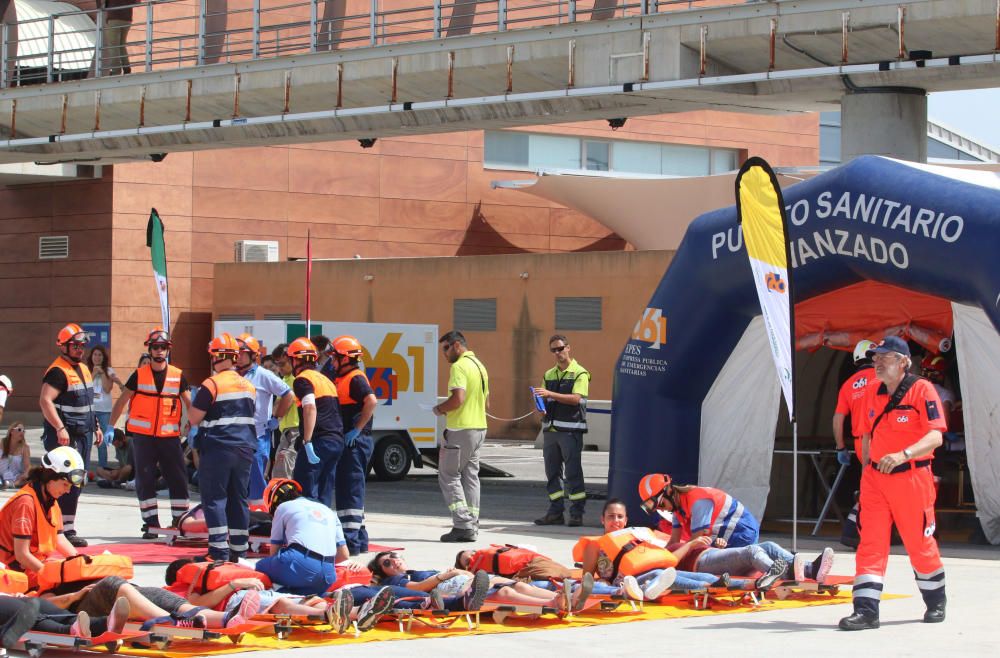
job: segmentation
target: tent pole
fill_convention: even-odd
[[[797,503],[798,465],[798,448],[797,421],[793,419],[792,425],[793,433],[793,506],[792,548],[793,553],[797,553],[797,533],[798,517],[797,513],[798,509]]]

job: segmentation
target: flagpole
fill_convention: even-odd
[[[311,336],[311,271],[312,267],[311,248],[311,230],[307,228],[307,261],[306,278],[305,301],[306,335],[307,338]]]

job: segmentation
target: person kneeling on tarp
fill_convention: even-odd
[[[302,488],[294,479],[271,479],[264,493],[264,502],[273,518],[270,540],[270,556],[257,561],[256,570],[268,576],[279,591],[303,595],[318,595],[327,591],[337,580],[335,564],[339,563],[354,571],[364,568],[349,561],[349,554],[342,528],[337,515],[324,504],[302,497]]]
[[[605,503],[601,518],[605,532],[603,536],[581,538],[573,548],[574,559],[582,563],[584,571],[594,574],[600,581],[621,589],[628,598],[635,600],[654,600],[670,590],[697,590],[712,586],[743,585],[739,582],[731,583],[728,576],[721,578],[711,575],[677,570],[678,557],[667,548],[668,535],[642,527],[629,527],[625,505],[621,500],[612,498]],[[645,546],[643,551],[631,550],[638,545]]]

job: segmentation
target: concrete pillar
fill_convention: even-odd
[[[847,162],[855,157],[866,154],[881,155],[911,161],[924,163],[927,159],[927,94],[922,89],[904,90],[871,91],[863,93],[850,93],[843,96],[841,102],[841,148],[842,162]]]

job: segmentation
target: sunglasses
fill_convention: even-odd
[[[87,341],[71,341],[66,344],[70,347],[77,349],[84,349],[87,344]]]
[[[391,566],[393,560],[399,559],[399,555],[396,553],[390,553],[381,559],[379,563],[382,568],[386,568]]]
[[[562,345],[564,346],[559,346],[550,348],[550,352],[555,353],[560,353],[568,347],[568,345]]]
[[[641,507],[646,514],[651,514],[660,507],[660,505],[663,500],[663,495],[662,493],[654,497],[646,500],[641,503]]]
[[[149,345],[149,349],[152,351],[165,351],[170,349],[170,345],[165,343],[157,343]]]
[[[24,428],[22,427],[16,427],[12,428],[12,431],[24,432]]]

